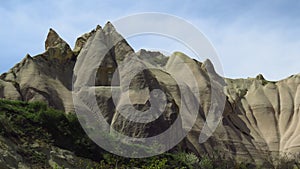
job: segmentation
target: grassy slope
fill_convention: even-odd
[[[199,158],[193,154],[181,152],[166,153],[162,155],[144,159],[132,159],[124,158],[107,153],[91,141],[84,132],[74,114],[67,115],[63,112],[49,108],[46,104],[38,102],[30,103],[18,101],[13,101],[0,99],[0,136],[8,139],[19,146],[18,153],[24,158],[26,163],[31,165],[50,167],[45,164],[47,156],[41,151],[41,147],[46,147],[54,146],[74,152],[77,156],[86,158],[94,161],[93,165],[83,167],[86,168],[132,168],[134,167],[155,169],[164,168],[204,168],[208,169],[213,168],[248,168],[254,165],[239,163],[223,159],[217,154],[213,159],[206,156]],[[286,168],[294,165],[293,162],[288,161],[282,164]],[[34,147],[30,146],[37,143],[41,146]]]
[[[78,156],[87,158],[96,161],[101,160],[102,149],[101,149],[88,138],[82,129],[75,115],[66,115],[60,111],[48,108],[46,104],[38,102],[32,103],[17,101],[4,100],[0,99],[0,135],[10,140],[14,143],[18,145],[19,149],[17,151],[26,161],[26,163],[33,164],[37,164],[44,163],[46,155],[41,151],[39,145],[36,149],[29,145],[37,143],[43,147],[55,146],[72,151]]]

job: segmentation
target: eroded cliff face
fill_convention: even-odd
[[[300,74],[292,76],[286,79],[276,82],[269,82],[260,75],[256,78],[240,79],[229,79],[221,77],[213,71],[209,72],[213,67],[212,63],[208,60],[202,63],[192,59],[182,53],[177,52],[168,57],[158,52],[153,52],[142,50],[136,53],[111,24],[107,23],[103,29],[99,26],[94,30],[78,38],[74,50],[70,49],[69,45],[63,40],[59,36],[54,30],[50,29],[45,45],[46,51],[42,54],[32,57],[28,55],[18,64],[0,77],[0,97],[14,100],[35,101],[43,101],[55,108],[68,112],[74,112],[72,93],[72,81],[80,87],[80,84],[90,86],[92,89],[82,88],[77,88],[75,92],[86,93],[88,98],[89,90],[96,90],[97,105],[105,118],[112,128],[131,137],[150,137],[161,133],[172,125],[176,119],[180,117],[180,108],[187,108],[194,104],[200,106],[195,119],[189,119],[196,121],[188,135],[180,144],[182,148],[200,155],[207,153],[211,154],[217,150],[226,154],[226,156],[243,160],[256,161],[267,158],[270,154],[275,156],[285,152],[292,153],[300,152],[299,122],[300,88]],[[212,87],[214,87],[215,95],[226,98],[223,103],[221,99],[215,104],[225,104],[222,119],[216,130],[206,143],[199,144],[199,136],[212,105]],[[123,117],[116,109],[131,113],[134,117],[135,110],[148,111],[155,98],[149,95],[155,88],[164,91],[165,95],[159,102],[167,103],[165,108],[157,107],[157,112],[161,112],[161,116],[151,123],[135,123]],[[112,74],[117,70],[117,80],[113,88],[118,88],[119,83],[130,81],[129,89],[119,91],[124,94],[129,93],[132,106],[126,106],[128,101],[120,99],[117,103],[113,102],[111,86]],[[151,69],[143,70],[131,79],[129,75],[134,73],[133,70],[143,67],[152,67]],[[186,76],[186,72],[182,68],[183,64],[188,66],[194,77]],[[103,63],[100,68],[90,69],[89,65],[100,62],[103,58]],[[185,128],[189,122],[188,117],[180,122],[181,128]],[[197,85],[191,86],[185,84],[192,80],[196,79]],[[180,75],[182,84],[177,82],[173,75]],[[190,97],[182,97],[181,92],[187,93]],[[95,72],[96,81],[89,78]],[[192,110],[187,110],[187,115],[193,114]],[[137,58],[144,62],[133,62]],[[194,88],[200,92],[195,96]]]
[[[283,154],[299,153],[298,121],[299,117],[299,87],[300,77],[299,74],[277,82],[269,82],[259,76],[257,78],[239,79],[225,79],[226,85],[224,92],[227,97],[225,108],[223,114],[222,122],[207,143],[202,144],[197,144],[198,132],[201,128],[196,127],[190,133],[187,138],[189,145],[197,152],[213,152],[214,149],[226,153],[234,158],[252,161],[270,160],[271,155],[277,157]]]
[[[72,87],[72,74],[75,61],[75,56],[67,43],[59,37],[57,33],[54,30],[50,29],[45,44],[46,51],[39,55],[32,57],[28,54],[26,56],[21,62],[17,64],[11,69],[8,72],[1,75],[1,79],[3,88],[3,97],[9,99],[13,99],[27,101],[42,101],[47,103],[51,106],[64,111],[68,112],[73,109],[72,101],[70,92]]]

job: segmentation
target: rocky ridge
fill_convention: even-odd
[[[92,86],[96,86],[97,105],[112,128],[129,136],[140,138],[153,136],[161,133],[172,125],[179,116],[179,107],[190,107],[196,99],[192,98],[181,98],[181,89],[193,96],[193,88],[199,89],[198,102],[200,108],[197,113],[196,123],[180,145],[184,150],[193,152],[198,155],[211,154],[216,150],[224,153],[230,158],[258,162],[271,156],[278,156],[283,153],[300,153],[300,137],[298,137],[299,125],[298,126],[300,99],[300,74],[292,76],[286,79],[276,82],[270,82],[264,79],[262,74],[255,78],[241,79],[230,79],[221,77],[213,71],[213,64],[208,60],[202,63],[192,59],[180,52],[176,52],[167,58],[160,53],[142,50],[136,53],[116,30],[111,23],[107,23],[103,29],[99,26],[94,30],[79,37],[73,50],[54,30],[50,28],[45,45],[46,52],[33,57],[28,55],[19,63],[0,77],[0,97],[13,100],[34,101],[42,101],[55,108],[67,112],[74,112],[72,93],[72,83]],[[221,121],[213,135],[207,142],[200,144],[198,139],[212,104],[211,100],[212,96],[211,86],[218,86],[215,90],[218,94],[226,96],[225,105]],[[162,115],[156,120],[150,123],[140,124],[127,120],[116,109],[128,112],[135,112],[132,110],[147,111],[153,101],[149,93],[155,89],[159,89],[165,92],[165,97],[160,101],[166,103],[166,107],[162,111]],[[114,105],[110,88],[111,76],[107,76],[118,69],[123,70],[118,72],[118,79],[117,84],[131,80],[129,87],[124,93],[128,91],[133,108],[127,104],[126,100],[119,100],[118,104]],[[180,68],[186,64],[192,72],[198,85],[190,87],[185,84],[180,84],[174,79],[174,75],[179,75],[184,83],[191,81],[191,77],[187,76],[185,70]],[[154,69],[143,70],[131,79],[127,76],[133,73],[131,68],[150,66]],[[99,58],[104,59],[99,68],[91,70],[82,66],[100,62]],[[95,74],[96,82],[85,78],[90,78],[89,74]],[[134,58],[144,58],[142,63],[133,62]],[[188,120],[180,122],[183,128],[190,122]],[[88,93],[88,90],[78,89],[81,93]],[[90,56],[94,56],[93,60],[84,59]],[[78,72],[75,76],[73,71]]]

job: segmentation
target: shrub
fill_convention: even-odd
[[[177,163],[183,165],[181,166],[186,166],[186,167],[191,169],[196,167],[197,166],[199,162],[199,158],[194,154],[192,153],[178,152],[174,154],[173,153],[173,157],[176,162],[177,160]]]
[[[213,161],[206,155],[202,157],[199,163],[199,167],[202,169],[213,169],[214,168],[213,165]]]

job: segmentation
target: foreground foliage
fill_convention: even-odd
[[[85,169],[100,169],[119,168],[123,169],[130,168],[155,169],[177,168],[178,169],[191,169],[195,168],[204,169],[219,169],[232,168],[236,169],[257,168],[271,168],[298,169],[300,166],[295,160],[291,160],[287,158],[276,159],[276,166],[273,161],[264,163],[258,166],[250,163],[238,162],[229,159],[225,159],[220,153],[215,153],[213,156],[203,155],[199,157],[192,153],[178,152],[174,151],[153,157],[141,159],[131,159],[121,157],[108,153],[99,147],[89,139],[81,127],[77,119],[76,115],[72,114],[67,115],[63,112],[48,107],[45,103],[37,102],[30,103],[18,101],[13,101],[0,99],[0,136],[10,139],[12,142],[17,143],[19,147],[17,151],[31,166],[38,166],[35,168],[51,168],[44,163],[48,156],[36,147],[32,147],[33,144],[46,145],[46,147],[55,146],[74,152],[76,156],[83,157],[78,165]],[[58,169],[63,168],[63,166],[55,166],[54,168]],[[84,159],[90,159],[88,162]]]

